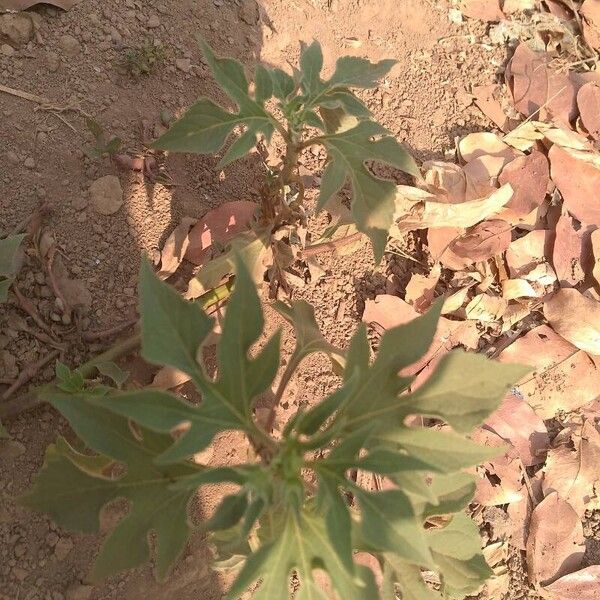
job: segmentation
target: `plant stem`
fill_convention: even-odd
[[[295,371],[300,363],[300,359],[292,359],[288,364],[282,375],[281,379],[278,385],[265,425],[265,429],[268,435],[273,428],[276,410],[282,398],[284,392]]]
[[[91,378],[97,371],[97,365],[103,362],[109,362],[114,360],[137,349],[141,342],[141,337],[138,332],[133,335],[120,342],[103,353],[86,362],[76,369],[84,378]],[[46,401],[42,394],[50,387],[47,384],[33,388],[25,394],[0,405],[0,419],[2,420],[16,416],[24,412],[29,411],[41,405]]]

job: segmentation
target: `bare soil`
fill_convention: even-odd
[[[298,58],[300,41],[321,41],[328,71],[340,55],[351,54],[377,59],[392,57],[399,61],[383,84],[362,96],[381,122],[412,150],[418,159],[440,158],[453,147],[455,136],[490,127],[469,96],[472,86],[495,81],[505,59],[505,49],[491,46],[482,26],[470,21],[459,26],[448,21],[448,2],[424,0],[173,0],[83,0],[68,12],[39,7],[34,14],[35,32],[30,43],[0,54],[0,81],[3,85],[48,98],[56,107],[77,106],[95,118],[109,134],[122,137],[128,150],[141,149],[147,139],[162,132],[161,114],[178,115],[202,94],[224,101],[201,58],[194,37],[200,32],[219,54],[237,57],[251,69],[257,60],[284,68]],[[90,161],[84,151],[94,144],[81,112],[45,110],[36,103],[0,91],[0,231],[10,231],[43,200],[52,208],[45,227],[54,236],[70,276],[81,281],[92,297],[76,324],[53,322],[55,297],[36,259],[29,256],[18,285],[68,348],[60,358],[75,366],[106,343],[84,343],[80,332],[106,329],[136,316],[136,277],[142,252],[155,259],[164,241],[183,216],[198,217],[224,201],[255,199],[263,167],[254,155],[220,172],[213,157],[170,156],[165,167],[174,185],[151,184],[138,173],[120,171],[111,161]],[[209,552],[202,539],[195,539],[166,585],[156,584],[149,566],[92,586],[87,574],[103,536],[82,536],[59,530],[45,517],[25,512],[13,500],[28,487],[42,462],[45,448],[60,433],[69,436],[68,426],[51,408],[40,408],[6,424],[13,441],[0,447],[0,600],[206,599],[221,598],[224,583],[209,569]],[[366,248],[345,256],[322,255],[318,258],[327,275],[316,285],[295,292],[313,303],[325,334],[334,344],[345,345],[362,314],[365,300],[385,291],[392,273],[401,285],[419,264],[390,253],[376,270]],[[53,350],[21,329],[24,313],[13,303],[0,307],[0,377],[14,378],[20,370]],[[281,414],[321,396],[335,383],[324,362],[314,358],[291,384]],[[113,215],[98,214],[89,203],[89,185],[106,174],[119,176],[124,192],[124,205]],[[124,65],[127,50],[139,48],[149,39],[164,45],[166,57],[148,76],[131,76]],[[215,447],[210,462],[240,461],[245,448],[234,435],[223,435]],[[319,176],[323,155],[307,152],[301,161],[307,172]],[[218,490],[207,490],[200,499],[197,510],[207,514],[215,506]],[[128,366],[140,384],[150,377],[143,365],[138,360]],[[103,534],[121,512],[118,507],[103,514]],[[42,370],[37,382],[52,378],[52,363]],[[284,348],[290,352],[294,343],[287,328]],[[418,240],[407,240],[405,251],[418,250]],[[313,216],[316,230],[326,224],[322,216]]]

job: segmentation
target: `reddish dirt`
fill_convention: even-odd
[[[376,59],[393,56],[399,62],[380,87],[362,95],[378,118],[423,161],[453,149],[455,136],[491,126],[471,102],[470,87],[494,81],[504,59],[504,50],[490,46],[483,27],[471,22],[458,26],[449,22],[447,2],[423,0],[292,0],[222,0],[106,0],[102,3],[82,2],[68,12],[39,7],[35,13],[36,34],[28,44],[0,54],[0,79],[3,85],[46,97],[56,106],[75,104],[98,120],[109,134],[124,138],[126,149],[141,149],[145,136],[140,132],[161,133],[160,112],[177,115],[202,94],[223,101],[198,52],[194,36],[200,32],[219,54],[234,56],[250,67],[257,60],[284,67],[298,58],[300,41],[320,40],[329,70],[340,55],[353,54]],[[94,144],[80,113],[43,110],[35,103],[0,92],[0,230],[9,232],[44,199],[53,211],[46,224],[60,247],[69,275],[82,281],[93,299],[78,323],[82,329],[100,330],[135,317],[137,269],[142,252],[155,258],[166,237],[183,216],[197,217],[225,200],[254,199],[262,170],[254,155],[220,173],[211,157],[170,156],[166,166],[174,186],[149,185],[138,174],[121,171],[108,161],[91,161],[83,152]],[[223,584],[208,567],[209,552],[201,538],[193,541],[173,575],[162,585],[155,583],[149,567],[91,586],[87,572],[103,536],[81,536],[58,530],[47,518],[21,510],[13,499],[26,489],[43,460],[44,449],[60,433],[70,436],[67,424],[53,410],[43,407],[6,424],[14,441],[0,446],[0,599],[87,600],[155,598],[220,599]],[[377,270],[365,249],[346,256],[323,255],[318,258],[327,275],[316,285],[295,292],[312,302],[327,338],[344,346],[361,316],[365,300],[385,291],[388,275],[394,274],[401,285],[416,264],[391,253]],[[11,303],[0,307],[0,377],[14,378],[18,371],[50,351],[43,343],[20,330],[18,319],[26,316]],[[291,383],[282,414],[323,395],[335,383],[325,361],[315,358]],[[35,304],[44,320],[53,321],[54,297],[35,257],[28,258],[19,282],[22,290]],[[124,205],[111,216],[98,215],[89,204],[88,190],[93,181],[106,174],[119,176],[124,192]],[[132,78],[122,64],[127,48],[139,48],[148,38],[164,44],[167,56],[151,75]],[[102,344],[83,344],[70,324],[54,324],[57,335],[69,343],[62,360],[76,365]],[[227,434],[216,445],[210,462],[242,460],[240,440]],[[319,174],[324,156],[307,152],[301,161],[309,172]],[[201,512],[207,513],[214,507],[219,490],[203,492]],[[116,508],[103,516],[103,533],[120,513]],[[325,224],[323,216],[310,217],[316,231]],[[294,344],[286,326],[285,351],[290,352]],[[52,378],[51,364],[38,380]]]

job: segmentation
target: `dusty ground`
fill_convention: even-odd
[[[203,93],[221,100],[195,45],[195,34],[202,33],[218,53],[237,57],[250,67],[257,59],[283,67],[299,55],[299,41],[321,40],[329,69],[341,54],[396,58],[399,62],[383,85],[363,96],[380,120],[422,160],[441,155],[452,147],[455,135],[490,126],[468,96],[472,85],[493,82],[503,63],[505,49],[488,46],[483,27],[471,23],[458,26],[449,22],[447,3],[424,0],[267,0],[207,0],[83,1],[67,13],[45,8],[37,9],[35,36],[27,45],[0,53],[0,84],[46,97],[58,106],[77,105],[95,118],[112,135],[122,136],[128,149],[139,148],[147,135],[161,133],[160,113],[177,114]],[[0,92],[0,231],[11,230],[44,199],[53,210],[47,224],[59,245],[71,276],[82,281],[92,300],[79,324],[83,330],[99,330],[134,317],[136,277],[141,252],[154,256],[182,215],[197,217],[225,200],[256,198],[256,183],[261,173],[258,161],[250,158],[219,173],[212,158],[172,156],[166,165],[174,186],[148,185],[133,173],[123,173],[108,161],[91,161],[84,151],[94,144],[80,113],[38,110],[38,104]],[[180,566],[163,587],[154,583],[149,567],[91,587],[85,578],[101,538],[79,536],[58,530],[45,518],[22,511],[12,499],[27,488],[42,461],[45,446],[68,427],[51,409],[40,409],[7,423],[14,442],[0,448],[0,599],[61,600],[162,598],[209,599],[221,597],[220,583],[210,572],[201,539],[192,545]],[[325,333],[334,343],[344,345],[361,315],[365,300],[385,290],[385,277],[375,272],[366,252],[338,258],[323,255],[320,260],[328,275],[316,286],[300,293],[314,303]],[[26,316],[10,304],[0,308],[0,377],[12,378],[25,365],[44,356],[50,348],[20,330],[18,319]],[[118,174],[124,190],[125,205],[111,217],[98,214],[88,204],[88,188],[98,176]],[[140,47],[148,40],[160,40],[167,58],[148,76],[132,77],[123,66],[126,50]],[[20,283],[23,293],[33,300],[42,316],[52,322],[54,298],[37,262],[32,258]],[[306,402],[332,385],[322,362],[314,361],[291,386],[288,403]],[[93,347],[82,342],[71,324],[54,324],[55,331],[70,345],[63,360],[77,365]],[[413,266],[392,255],[379,271],[405,272]],[[226,437],[215,451],[215,457],[230,459],[237,443]],[[308,153],[302,160],[307,169],[318,172],[322,157]],[[51,365],[43,374],[51,377]]]

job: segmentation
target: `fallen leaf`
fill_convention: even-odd
[[[510,225],[503,221],[495,220],[484,221],[467,230],[468,231],[450,245],[453,253],[462,258],[468,259],[472,262],[480,262],[486,260],[507,250],[511,242],[512,231]]]
[[[509,279],[502,281],[502,297],[508,300],[513,300],[519,298],[528,298],[537,297],[541,294],[534,289],[529,281],[522,279]]]
[[[529,272],[533,268],[545,260],[546,231],[540,230],[535,230],[518,239],[511,242],[506,252],[506,259],[510,272],[511,277],[518,278]]]
[[[479,444],[491,447],[506,448],[504,455],[499,456],[479,466],[477,470],[480,476],[477,480],[474,501],[483,506],[497,506],[521,501],[523,497],[523,491],[522,474],[517,451],[511,447],[507,448],[503,439],[492,431],[484,429],[477,429],[471,436],[472,440]]]
[[[504,16],[498,0],[461,0],[460,5],[460,11],[466,16],[480,21],[489,22],[496,22],[502,20]]]
[[[484,427],[491,430],[514,447],[525,466],[533,466],[544,462],[549,443],[549,439],[547,429],[543,421],[530,406],[526,401],[511,393],[504,398],[500,407],[484,422]]]
[[[470,161],[462,168],[466,179],[466,200],[468,201],[488,196],[498,187],[498,177],[503,167],[510,161],[512,157],[486,155],[482,155]]]
[[[550,13],[555,16],[561,20],[566,21],[570,21],[573,17],[573,12],[564,5],[561,0],[544,0],[544,4],[547,8]]]
[[[569,127],[570,123],[577,116],[576,97],[576,87],[567,74],[557,72],[547,67],[552,58],[548,53],[533,52],[526,43],[520,43],[515,50],[513,56],[507,65],[505,78],[512,93],[515,107],[518,111],[527,117],[534,115],[541,121],[550,121]]]
[[[591,233],[591,243],[593,251],[594,263],[592,270],[592,274],[598,285],[600,285],[600,228]]]
[[[600,2],[597,0],[585,0],[578,11],[583,19],[583,31],[584,37],[587,42],[592,48],[599,49],[600,47]]]
[[[590,251],[591,228],[582,226],[576,231],[574,221],[569,215],[561,215],[556,225],[552,260],[554,269],[561,286],[575,286],[584,281],[586,266],[589,266]]]
[[[547,325],[540,325],[519,338],[501,353],[498,359],[503,362],[529,365],[535,370],[515,385],[527,402],[542,419],[550,419],[555,417],[558,411],[571,412],[594,400],[600,393],[600,361],[579,350],[561,337]]]
[[[582,519],[586,510],[593,510],[600,507],[600,499],[596,492],[596,487],[600,479],[600,434],[595,427],[592,421],[586,420],[583,425],[579,439],[572,435],[573,448],[569,443],[563,443],[549,450],[542,481],[542,488],[545,496],[555,491],[561,499],[568,502]]]
[[[531,11],[538,7],[538,0],[505,0],[502,6],[502,10],[505,15],[510,15],[516,12]]]
[[[510,184],[514,191],[513,195],[505,207],[511,210],[518,216],[525,216],[542,204],[546,196],[550,176],[548,159],[541,152],[534,150],[530,154],[516,158],[505,166],[499,176],[498,181],[501,185]]]
[[[475,98],[475,102],[482,112],[490,121],[494,123],[503,131],[507,131],[510,127],[510,120],[504,111],[500,103],[495,97],[500,91],[499,85],[495,84],[474,86],[472,92]]]
[[[595,355],[600,355],[600,302],[587,297],[576,290],[566,288],[558,291],[544,304],[544,315],[554,330],[562,337],[580,349]]]
[[[414,307],[419,313],[423,313],[429,308],[433,301],[435,289],[439,280],[441,273],[440,263],[436,263],[427,276],[414,273],[406,286],[405,301]]]
[[[185,373],[171,366],[165,366],[160,368],[149,387],[165,390],[172,389],[189,381],[192,377]]]
[[[494,322],[503,316],[508,306],[508,302],[504,298],[482,293],[475,296],[469,303],[465,309],[466,318],[483,322]]]
[[[597,600],[600,588],[600,565],[591,565],[581,570],[565,575],[544,588],[545,591],[551,594],[552,600]]]
[[[410,322],[421,315],[413,307],[399,297],[386,294],[379,295],[373,300],[367,300],[363,314],[362,321],[368,323],[375,323],[385,330]],[[438,359],[444,354],[461,343],[460,339],[468,327],[465,322],[452,320],[440,317],[432,343],[429,349],[421,359],[412,365],[401,371],[402,375],[407,376],[416,374],[426,366],[430,365],[434,359]]]
[[[551,127],[547,127],[544,132],[544,137],[550,142],[568,150],[593,151],[593,147],[588,139],[584,136],[570,129]]]
[[[470,265],[471,261],[467,258],[461,258],[452,251],[451,247],[452,243],[465,233],[464,228],[444,227],[442,228],[429,228],[427,235],[427,242],[429,251],[434,261],[438,261],[447,268],[457,271],[464,269]]]
[[[42,3],[54,6],[64,10],[68,10],[80,2],[80,0],[2,0],[0,8],[9,11],[23,11],[31,7]]]
[[[461,308],[465,301],[469,291],[470,287],[464,287],[446,297],[444,304],[442,308],[442,314],[448,314],[454,312],[460,308]]]
[[[577,102],[580,115],[583,125],[593,139],[600,140],[600,86],[595,82],[588,82],[579,89],[577,96]]]
[[[539,504],[535,508],[532,513],[526,553],[529,578],[533,584],[546,585],[566,574],[575,570],[580,566],[584,552],[584,538],[582,525],[578,515],[570,505],[555,493],[551,493]]]
[[[176,271],[183,260],[189,245],[189,235],[190,227],[195,224],[197,220],[189,217],[184,217],[179,225],[173,231],[165,243],[161,252],[161,262],[160,271],[156,274],[163,280],[168,278]]]
[[[396,225],[399,232],[436,227],[459,227],[466,228],[474,225],[492,216],[503,208],[514,194],[510,185],[504,185],[485,198],[456,204],[438,202],[434,196],[419,202],[408,204],[406,198],[400,195],[396,197],[397,203],[395,216],[397,220]]]
[[[529,120],[521,123],[514,129],[506,134],[502,139],[507,144],[521,151],[528,151],[535,146],[537,142],[544,139],[546,130],[552,128],[552,125],[538,121],[533,120]]]
[[[580,221],[587,224],[600,224],[600,201],[596,192],[600,187],[600,156],[593,154],[561,147],[556,144],[551,147],[548,155],[550,160],[552,179],[563,196],[564,205],[572,215]]]
[[[468,163],[477,158],[486,155],[504,158],[508,160],[512,159],[519,155],[519,152],[505,143],[496,134],[489,132],[475,132],[467,135],[459,141],[458,147],[461,157]]]
[[[466,179],[462,168],[457,164],[441,161],[426,161],[422,166],[423,176],[429,190],[440,199],[446,196],[446,201],[453,204],[465,202],[466,197]]]
[[[200,218],[189,234],[189,245],[185,255],[186,259],[197,265],[202,265],[209,261],[217,243],[223,246],[238,234],[247,230],[254,217],[258,205],[249,201],[232,201],[224,204],[210,211]]]
[[[531,311],[528,306],[517,303],[510,303],[502,317],[501,333],[505,333],[514,327],[515,324],[529,316]]]
[[[530,519],[533,508],[533,505],[528,494],[519,502],[514,502],[508,505],[507,511],[510,527],[508,533],[511,543],[514,547],[522,551],[526,550]]]

